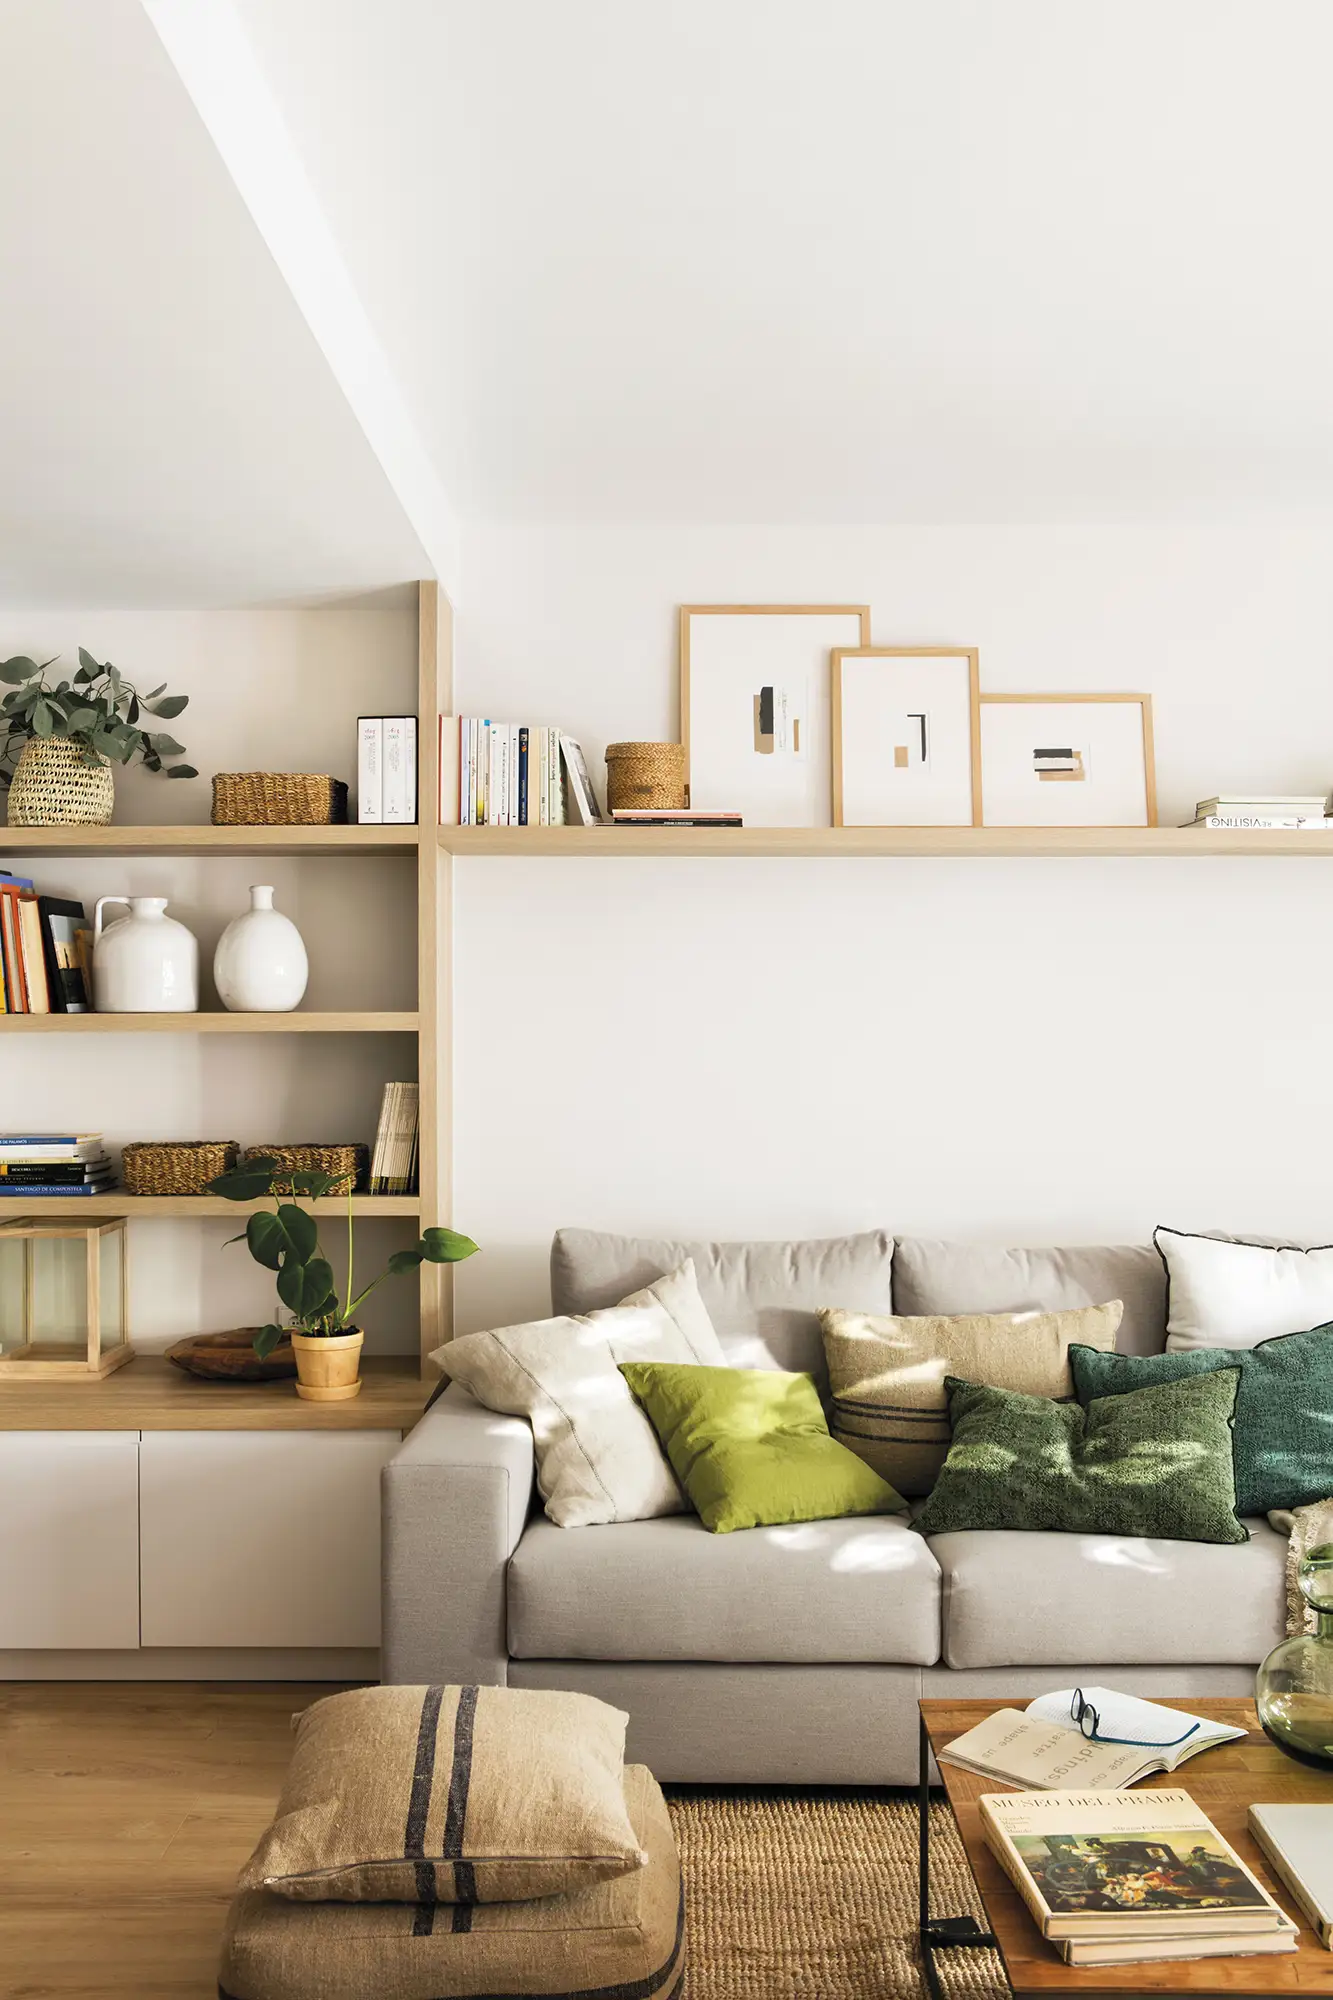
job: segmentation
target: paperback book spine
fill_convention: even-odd
[[[527,826],[530,821],[530,775],[529,771],[530,731],[527,726],[519,726],[518,735],[518,825]]]
[[[404,717],[385,717],[383,721],[383,823],[388,824],[409,824],[407,768],[407,735]]]
[[[383,822],[383,718],[362,716],[358,723],[358,822],[364,824],[379,824]]]

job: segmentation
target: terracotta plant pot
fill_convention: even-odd
[[[307,1400],[327,1402],[348,1400],[360,1394],[359,1364],[364,1335],[361,1329],[348,1329],[334,1336],[307,1335],[292,1331],[290,1338],[298,1372],[297,1395]]]

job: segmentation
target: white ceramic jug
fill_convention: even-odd
[[[186,926],[166,916],[167,898],[104,896],[96,901],[94,920],[93,978],[96,1009],[100,1012],[192,1012],[198,1010],[198,944]],[[130,914],[103,926],[103,911],[108,904],[125,904]]]
[[[302,937],[293,922],[273,907],[274,889],[269,885],[251,885],[251,909],[228,924],[218,944],[214,961],[214,979],[224,1007],[232,1011],[292,1011],[301,1002],[308,981],[308,960]]]

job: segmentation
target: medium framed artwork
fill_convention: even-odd
[[[1151,697],[1145,694],[982,695],[981,699],[981,742],[985,792],[985,824],[993,826],[1156,826],[1157,816]]]
[[[833,824],[840,826],[965,826],[982,824],[978,654],[975,648],[835,648],[831,666]]]
[[[686,605],[679,611],[681,738],[685,748],[690,805],[697,810],[739,810],[748,825],[775,827],[828,826],[831,818],[830,751],[830,659],[835,650],[863,648],[869,644],[870,611],[867,605]]]

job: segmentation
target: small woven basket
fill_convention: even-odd
[[[111,820],[114,806],[114,778],[112,768],[105,760],[91,766],[85,761],[79,744],[67,738],[33,736],[24,744],[10,785],[8,799],[8,825],[15,827],[36,827],[69,824],[107,825]]]
[[[685,752],[682,744],[661,742],[621,742],[607,745],[608,810],[679,810],[686,804]]]
[[[337,1177],[333,1193],[345,1194],[364,1187],[368,1176],[370,1151],[368,1146],[357,1144],[273,1144],[248,1147],[245,1157],[247,1161],[261,1156],[272,1158],[289,1171],[318,1171]],[[289,1195],[296,1193],[291,1183],[274,1179],[272,1191],[276,1194]]]
[[[210,1181],[237,1163],[240,1151],[238,1141],[209,1142],[138,1142],[123,1147],[121,1178],[126,1192],[132,1195],[185,1196],[205,1194]]]
[[[213,778],[212,824],[219,825],[275,825],[346,824],[347,818],[348,786],[326,774],[249,772],[217,774]]]

